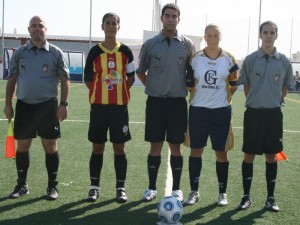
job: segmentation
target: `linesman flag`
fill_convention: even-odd
[[[288,161],[288,159],[285,153],[283,152],[285,151],[280,151],[282,152],[277,153],[275,156],[277,160],[277,161],[281,161],[285,160]]]
[[[13,120],[9,120],[8,133],[7,131],[6,142],[6,158],[15,158],[15,143],[14,139],[13,124]]]

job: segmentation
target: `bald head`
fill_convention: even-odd
[[[40,22],[44,24],[44,27],[46,27],[46,23],[45,22],[40,16],[36,15],[37,16],[34,16],[30,19],[29,24],[29,26],[35,22],[39,21]]]
[[[46,25],[43,19],[42,20],[40,16],[35,16],[31,18],[29,22],[28,30],[30,34],[32,42],[35,44],[33,45],[38,45],[40,46],[45,40],[45,35],[47,30]]]

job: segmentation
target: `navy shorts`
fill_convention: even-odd
[[[146,114],[145,137],[145,141],[152,142],[159,142],[166,141],[172,144],[179,144],[183,143],[187,125],[187,102],[185,98],[164,98],[154,97],[148,96],[146,104]]]
[[[131,139],[131,135],[129,129],[129,122],[128,109],[127,105],[110,105],[92,104],[90,112],[90,121],[88,135],[88,140],[96,144],[104,144],[107,140],[107,135],[108,129],[110,136],[110,142],[117,144],[121,144],[126,142]]]
[[[27,104],[20,100],[17,100],[16,107],[16,111],[14,125],[14,134],[15,138],[20,140],[23,139],[27,139],[36,138],[37,135],[45,139],[55,139],[60,137],[60,124],[57,116],[58,102],[56,98],[50,100],[43,103],[35,104]]]
[[[244,118],[243,149],[242,147],[243,152],[251,154],[261,155],[265,153],[268,154],[275,154],[283,150],[282,136],[283,138],[283,116],[280,108],[268,109],[254,109],[248,107],[244,113]]]
[[[216,151],[225,151],[226,147],[227,138],[229,133],[231,117],[231,106],[227,107],[218,108],[212,109],[202,107],[198,107],[190,106],[189,111],[189,123],[190,145],[191,148],[203,148],[207,145],[208,137],[210,137],[212,145],[212,149]]]

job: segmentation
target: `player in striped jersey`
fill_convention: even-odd
[[[135,77],[135,71],[133,63],[133,55],[129,47],[117,41],[116,36],[120,26],[120,17],[113,13],[108,13],[103,16],[102,23],[102,29],[105,35],[105,40],[92,48],[88,55],[84,72],[84,81],[89,90],[89,100],[91,105],[89,130],[88,134],[88,138],[93,144],[93,148],[90,160],[90,175],[91,185],[87,200],[92,202],[97,200],[99,196],[100,179],[100,175],[103,163],[103,155],[105,148],[105,143],[107,140],[107,132],[109,129],[110,137],[110,142],[112,142],[114,153],[114,164],[116,176],[116,194],[117,202],[122,203],[127,202],[127,197],[125,191],[125,184],[127,168],[127,161],[125,151],[125,142],[129,141],[131,137],[128,124],[129,120],[127,104],[129,103],[130,97],[129,89],[133,85]]]
[[[216,156],[216,170],[219,187],[218,206],[224,206],[228,204],[226,192],[228,176],[228,171],[229,165],[226,148],[226,144],[231,122],[231,97],[236,90],[237,73],[238,67],[234,58],[231,54],[219,47],[219,43],[221,39],[221,33],[218,26],[211,24],[205,28],[205,39],[207,46],[202,50],[194,54],[190,61],[191,68],[187,78],[187,86],[192,89],[189,112],[189,125],[190,143],[191,151],[189,159],[189,168],[191,192],[186,204],[195,204],[199,199],[199,195],[198,190],[200,175],[202,167],[202,155],[204,148],[207,144],[209,135],[212,143],[212,148],[215,152]]]

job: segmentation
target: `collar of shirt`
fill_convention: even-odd
[[[163,34],[163,30],[161,30],[159,34],[159,40],[162,41],[166,40],[167,37]],[[177,30],[176,33],[174,37],[171,37],[177,39],[180,41],[183,41],[183,39],[179,33],[178,32]]]
[[[43,50],[49,51],[49,42],[46,40],[45,40],[42,45],[40,49],[45,49]],[[32,42],[31,40],[29,41],[28,41],[26,45],[27,45],[27,48],[31,50],[31,49],[35,47]]]
[[[270,58],[275,57],[277,59],[279,59],[279,53],[276,48],[277,47],[275,47],[271,55],[270,54]],[[265,54],[261,48],[259,48],[258,53],[258,57],[260,58],[264,58],[266,54]]]

